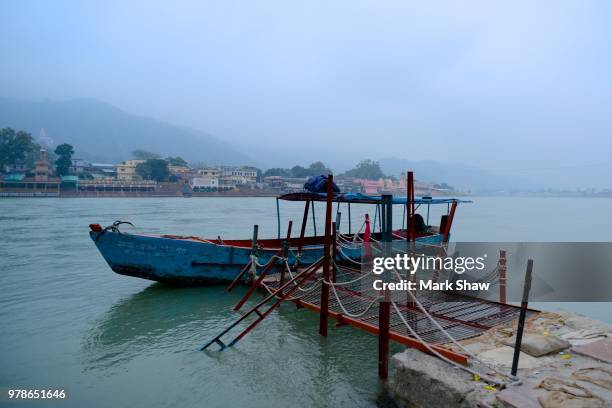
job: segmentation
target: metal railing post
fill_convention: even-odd
[[[519,317],[514,352],[511,373],[512,376],[516,376],[517,372],[521,346],[528,303],[529,294],[531,286],[533,264],[533,260],[529,258],[527,265],[520,312]]]

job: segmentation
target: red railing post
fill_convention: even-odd
[[[407,226],[408,230],[407,236],[407,240],[411,241],[415,241],[415,231],[414,218],[415,214],[414,183],[414,176],[412,171],[408,171],[407,174]]]
[[[416,241],[415,220],[415,210],[414,187],[414,171],[407,171],[407,231],[406,235],[407,245],[407,253],[414,257],[415,246],[412,243]],[[416,307],[409,293],[407,295],[407,307],[412,308]],[[406,277],[409,281],[414,282],[416,281],[416,276],[408,272]]]
[[[388,378],[388,361],[390,337],[390,321],[391,303],[387,300],[380,302],[379,309],[379,340],[378,349],[379,353],[378,358],[378,377],[384,380]]]
[[[389,342],[390,344],[390,317],[391,311],[390,294],[388,290],[383,291],[383,298],[379,305],[379,324],[378,333],[379,337],[378,346],[378,370],[379,378],[385,380],[388,376]],[[393,229],[392,222],[392,195],[383,195],[383,208],[385,208],[385,232],[382,238],[384,249],[384,255],[387,257],[391,256],[392,250],[391,246],[393,241],[392,233]]]
[[[331,259],[333,259],[332,272],[332,282],[336,284],[337,274],[336,260],[337,258],[337,229],[336,222],[332,222],[332,229],[333,233],[332,238],[332,252]]]
[[[443,242],[447,242],[449,241],[450,233],[457,205],[457,201],[453,201],[451,207],[445,227],[444,236]]]
[[[290,242],[292,226],[292,222],[290,219],[288,226],[288,227],[286,239],[283,243],[282,246],[283,253],[282,251],[282,257],[288,260],[289,251],[290,247]],[[282,286],[284,282],[286,265],[283,265],[281,269],[280,284],[280,286]]]
[[[306,228],[309,210],[310,204],[310,200],[305,201],[305,206],[303,216],[300,233],[300,239],[299,237],[297,252],[298,256],[301,256],[303,246],[303,242],[305,235]],[[295,264],[299,264],[299,261]]]
[[[320,335],[327,336],[329,297],[329,286],[328,284],[330,276],[330,244],[332,231],[331,230],[332,225],[331,220],[332,216],[333,196],[333,176],[329,174],[327,180],[326,214],[325,223],[324,248],[323,263],[323,275],[321,295],[320,325],[319,330]]]

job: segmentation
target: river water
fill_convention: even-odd
[[[227,295],[222,287],[200,288],[176,288],[112,273],[87,235],[88,225],[94,221],[106,226],[118,218],[132,221],[140,232],[158,232],[228,238],[250,238],[253,223],[260,224],[260,237],[277,235],[275,200],[271,198],[130,198],[76,199],[0,199],[0,388],[64,388],[69,398],[52,406],[95,407],[169,406],[192,407],[248,406],[253,407],[320,406],[372,406],[384,404],[376,368],[377,338],[349,327],[331,329],[327,339],[318,336],[318,315],[285,304],[233,348],[220,353],[196,351],[201,345],[236,318],[230,307],[240,298],[242,289]],[[612,198],[508,198],[484,197],[459,207],[455,220],[453,241],[608,241],[612,225]],[[604,303],[545,305],[577,311],[612,323],[612,309]],[[301,204],[281,202],[283,235],[288,218],[301,221]],[[353,231],[363,223],[362,210],[352,208]],[[343,230],[348,229],[346,209],[341,208]],[[317,213],[320,232],[323,215],[321,205]],[[400,223],[402,214],[395,212],[395,222]],[[440,215],[431,212],[433,225]],[[25,407],[29,403],[19,402],[13,406]]]

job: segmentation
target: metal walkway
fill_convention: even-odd
[[[292,301],[299,307],[320,313],[319,333],[326,337],[328,317],[335,318],[337,326],[350,325],[378,336],[379,377],[386,380],[388,372],[389,340],[393,341],[437,356],[474,374],[467,366],[469,358],[447,344],[462,348],[458,341],[474,337],[494,327],[535,312],[527,309],[527,300],[523,300],[523,309],[505,303],[505,256],[498,264],[499,271],[491,271],[485,276],[487,280],[495,279],[499,285],[501,303],[464,295],[456,292],[426,291],[379,291],[374,289],[374,281],[381,278],[373,273],[371,268],[356,269],[346,265],[368,265],[345,256],[347,264],[339,265],[338,260],[343,252],[341,247],[347,244],[337,232],[336,224],[332,222],[333,176],[329,174],[327,182],[324,253],[318,261],[302,269],[294,269],[287,262],[292,222],[289,223],[285,246],[265,265],[258,265],[255,257],[245,267],[228,289],[232,289],[251,270],[251,287],[233,310],[239,310],[258,288],[266,290],[269,294],[204,345],[202,351],[215,343],[223,349],[235,344],[285,301]],[[415,204],[412,172],[408,172],[408,233],[406,242],[415,242]],[[381,216],[384,221],[383,242],[392,243],[392,196],[384,195]],[[457,202],[455,201],[441,224],[444,237],[443,243],[447,242]],[[301,250],[308,212],[308,202],[306,202],[298,248],[298,254]],[[398,282],[415,278],[401,275],[393,269],[391,281]],[[366,216],[366,232],[362,241],[370,241],[368,220]],[[379,246],[372,244],[366,248],[365,259],[372,259],[368,251]],[[270,270],[280,267],[281,272],[268,276]],[[231,336],[231,340],[222,340],[238,329],[240,333]],[[253,252],[256,247],[256,227],[253,242]],[[463,348],[464,352],[474,357],[468,350]],[[430,278],[436,280],[437,273]]]
[[[448,334],[458,341],[477,336],[495,326],[510,322],[518,317],[521,308],[514,306],[470,297],[462,295],[428,291],[424,292],[417,292],[415,294],[421,304],[436,320]],[[328,315],[337,320],[338,325],[350,325],[374,334],[378,333],[379,310],[378,293],[372,287],[372,280],[362,276],[360,271],[352,268],[338,267],[336,279],[337,284],[330,290]],[[438,351],[449,350],[442,345],[451,341],[415,304],[410,302],[405,293],[397,292],[392,296],[404,318],[415,332],[426,342],[437,346]],[[297,305],[318,313],[321,309],[322,268],[318,268],[315,272],[306,277],[287,300],[292,301]],[[422,343],[412,336],[395,310],[391,309],[390,339],[402,344],[428,352]],[[259,285],[272,294],[278,290],[280,281],[277,274],[263,280]],[[451,355],[450,358],[464,364],[468,361],[458,355]],[[345,285],[344,282],[355,282]],[[398,300],[399,295],[404,298]],[[528,310],[528,314],[535,313]]]

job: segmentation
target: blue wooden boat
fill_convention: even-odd
[[[224,284],[233,281],[245,265],[249,263],[253,252],[251,239],[233,240],[209,239],[192,236],[135,234],[121,231],[120,226],[124,222],[117,222],[103,229],[99,224],[90,224],[90,236],[103,257],[114,272],[119,274],[175,284],[188,285],[201,285]],[[300,265],[309,265],[322,257],[324,236],[320,235],[304,236],[305,226],[308,215],[308,209],[317,201],[324,201],[327,195],[316,193],[294,193],[281,196],[276,200],[302,201],[306,202],[300,237],[291,239],[287,259],[290,265],[296,264],[298,256]],[[448,204],[449,212],[448,216],[443,216],[440,227],[430,227],[427,222],[422,230],[416,232],[415,241],[434,244],[448,240],[454,209],[461,200],[425,197],[414,201],[416,205],[427,205],[427,215],[429,204]],[[273,239],[257,239],[256,255],[258,264],[265,264],[280,250],[285,240],[280,238],[280,223],[278,237]],[[334,195],[334,202],[366,204],[375,204],[377,207],[374,220],[375,225],[382,197],[348,193]],[[354,244],[343,248],[343,256],[357,260],[361,255],[360,243],[365,233],[358,232],[351,234],[342,234],[341,238]],[[401,228],[392,233],[397,241],[405,241],[409,233],[407,229]],[[394,197],[393,204],[406,205],[407,199]],[[381,232],[373,232],[371,236],[372,240],[380,240]],[[279,262],[275,269],[279,270],[286,264]],[[280,221],[277,204],[277,214]]]

